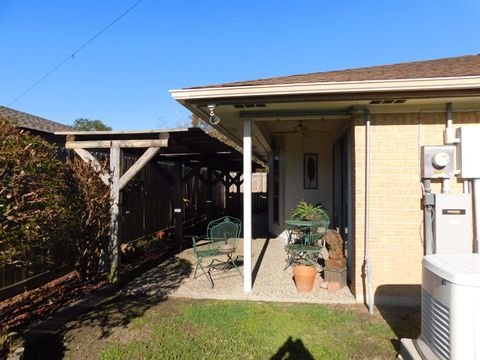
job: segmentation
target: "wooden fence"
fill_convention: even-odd
[[[173,210],[173,197],[174,193],[169,182],[165,177],[165,173],[173,174],[173,164],[165,163],[154,163],[147,164],[137,177],[128,185],[122,200],[122,211],[121,234],[123,242],[127,242],[147,236],[159,230],[170,228],[174,225]],[[190,222],[205,215],[207,211],[207,187],[198,177],[194,176],[184,184],[183,191],[184,223]],[[213,189],[213,205],[217,208],[225,208],[225,191],[222,183],[217,183]],[[126,167],[127,169],[136,159],[125,157]],[[201,174],[206,178],[206,169],[202,169]],[[184,173],[188,172],[190,168],[185,166]]]

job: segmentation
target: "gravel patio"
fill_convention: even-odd
[[[325,289],[318,287],[309,293],[298,293],[292,278],[292,268],[284,270],[286,254],[284,248],[284,240],[280,238],[257,238],[252,241],[252,248],[253,288],[251,293],[244,293],[243,288],[243,279],[235,269],[231,269],[225,272],[218,270],[212,270],[212,276],[215,286],[211,288],[205,275],[193,279],[193,267],[190,276],[183,279],[177,288],[170,293],[169,297],[176,297],[198,299],[211,299],[246,300],[284,302],[325,303],[348,304],[355,303],[355,299],[347,286],[334,293],[330,293]],[[195,264],[192,248],[183,251],[176,256],[179,261]],[[238,261],[242,265],[243,253],[243,243],[240,238],[237,254],[239,254]],[[243,265],[239,268],[243,273]]]

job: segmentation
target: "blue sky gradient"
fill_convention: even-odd
[[[251,79],[438,58],[480,53],[480,2],[472,0],[458,1],[436,0],[413,1],[409,0],[357,1],[224,1],[179,0],[175,1],[145,0],[66,64],[11,107],[69,125],[79,117],[100,119],[116,129],[138,129],[167,128],[188,124],[189,113],[170,97],[169,89]],[[0,59],[0,105],[6,105],[91,37],[133,4],[135,0],[0,0],[0,36],[2,47]]]

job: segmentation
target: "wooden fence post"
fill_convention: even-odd
[[[210,166],[207,169],[207,215],[209,222],[213,217],[213,171]]]
[[[174,232],[176,241],[180,248],[181,248],[183,240],[183,191],[182,170],[183,166],[182,163],[175,162],[174,169],[174,199],[173,203],[174,207],[174,224],[175,228]]]
[[[119,228],[121,195],[120,188],[121,155],[121,148],[116,144],[112,144],[110,151],[110,157],[111,185],[111,211],[110,234],[109,252],[110,256],[110,263],[109,280],[111,283],[115,283],[119,281],[120,257],[120,228]]]

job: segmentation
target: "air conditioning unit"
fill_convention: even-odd
[[[480,359],[480,254],[469,254],[441,255],[428,255],[424,257],[423,264],[422,295],[422,314],[421,335],[417,340],[402,339],[401,359],[453,360]]]

